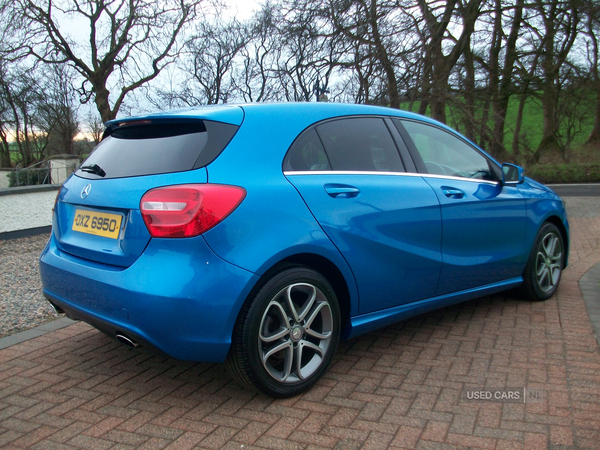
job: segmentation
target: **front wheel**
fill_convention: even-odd
[[[557,290],[560,280],[564,264],[564,248],[562,235],[558,229],[554,224],[547,222],[539,230],[529,257],[528,262],[523,275],[524,281],[522,288],[523,295],[532,300],[545,300],[551,297]]]
[[[329,367],[336,349],[340,332],[340,316],[339,307],[334,290],[324,277],[311,269],[303,267],[292,267],[276,274],[259,287],[242,310],[235,327],[230,351],[226,363],[229,370],[242,384],[276,397],[288,397],[296,395],[312,387]]]

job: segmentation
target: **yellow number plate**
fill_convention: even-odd
[[[76,210],[72,228],[75,231],[101,236],[113,239],[118,239],[122,218],[120,215],[103,213],[85,210]]]

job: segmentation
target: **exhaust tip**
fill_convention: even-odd
[[[123,344],[131,348],[137,348],[141,345],[128,337],[122,334],[116,334],[116,339]]]
[[[61,315],[66,313],[59,307],[54,303],[52,301],[48,301],[54,310],[57,315]]]

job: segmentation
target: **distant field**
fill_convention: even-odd
[[[521,145],[526,144],[533,149],[537,148],[541,140],[543,128],[543,110],[540,102],[536,99],[530,98],[525,105],[523,113],[523,121],[521,127]],[[510,153],[512,150],[512,144],[519,104],[518,99],[511,99],[509,102],[506,123],[504,144]],[[586,123],[582,124],[581,132],[576,137],[571,144],[572,150],[577,150],[587,139],[592,130],[594,114],[592,110],[587,116]],[[456,113],[450,105],[446,111],[448,125],[458,129],[459,131],[464,132],[464,126],[454,126],[458,118]],[[412,110],[414,113],[418,110],[420,102],[414,102]],[[409,103],[401,104],[401,109],[409,110]],[[489,126],[493,127],[493,121],[489,120]],[[429,107],[426,115],[430,115]],[[565,130],[560,130],[564,133]]]

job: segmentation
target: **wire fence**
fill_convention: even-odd
[[[8,175],[10,187],[37,185],[46,184],[52,184],[50,165],[50,161],[42,161],[26,168],[16,169]]]
[[[37,163],[25,168],[15,169],[8,174],[9,183],[9,187],[29,186],[33,185],[54,184],[62,184],[71,173],[77,168],[78,162],[71,161],[49,160]]]

